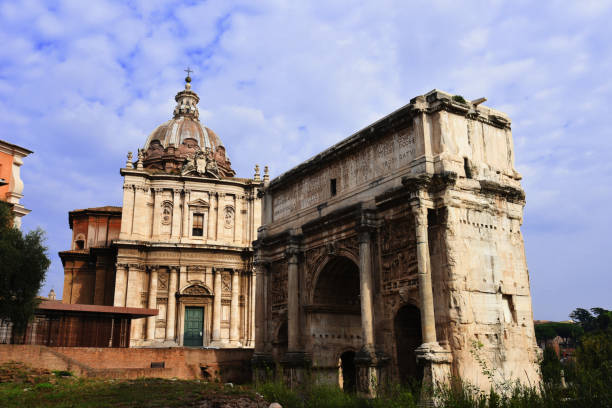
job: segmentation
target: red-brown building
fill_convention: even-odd
[[[113,306],[113,291],[106,288],[114,288],[115,282],[114,265],[116,261],[116,248],[111,246],[111,241],[119,237],[121,225],[121,207],[111,206],[74,210],[69,213],[69,224],[72,231],[71,249],[59,253],[64,269],[64,276],[63,303],[74,304],[104,305]]]
[[[23,206],[20,201],[23,196],[23,191],[24,185],[20,175],[20,167],[23,165],[23,158],[34,152],[27,149],[5,141],[0,140],[0,200],[8,202],[11,206],[14,214],[14,226],[20,229],[21,223],[21,218],[31,212]]]

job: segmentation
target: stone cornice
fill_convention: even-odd
[[[253,247],[233,246],[224,245],[206,244],[181,243],[163,242],[153,242],[130,240],[113,240],[111,245],[119,248],[132,247],[136,247],[148,250],[149,252],[157,250],[178,250],[176,251],[195,250],[197,251],[206,250],[221,252],[230,252],[244,254],[253,254]]]
[[[524,190],[512,186],[506,185],[492,181],[480,180],[480,186],[482,194],[490,194],[502,197],[509,201],[524,204],[525,202],[525,194]]]
[[[1,140],[0,141],[0,152],[16,156],[23,158],[33,153],[33,151],[11,143]]]
[[[168,180],[177,182],[202,183],[208,183],[218,185],[231,185],[245,188],[262,187],[264,182],[256,182],[251,179],[243,178],[221,178],[221,179],[201,177],[187,176],[161,173],[159,174],[150,172],[146,170],[142,170],[127,168],[120,168],[120,174],[125,177],[127,175],[143,177],[149,180]],[[173,188],[169,186],[166,188]]]

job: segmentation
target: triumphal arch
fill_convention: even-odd
[[[521,227],[525,197],[515,165],[510,119],[505,114],[481,105],[484,99],[470,102],[461,97],[436,90],[412,99],[410,103],[271,181],[263,190],[263,223],[256,242],[255,267],[257,279],[255,367],[269,366],[282,367],[285,378],[293,383],[308,370],[321,381],[335,382],[345,388],[371,393],[373,385],[385,379],[404,382],[413,378],[436,383],[455,375],[482,387],[490,386],[483,364],[493,372],[492,381],[516,380],[533,384],[539,380],[529,284]]]

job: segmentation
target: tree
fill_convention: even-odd
[[[572,320],[581,326],[584,330],[584,332],[600,331],[604,331],[611,327],[612,327],[612,311],[597,307],[591,309],[591,312],[585,309],[579,308],[576,309],[569,315]]]
[[[47,254],[47,249],[44,245],[44,231],[38,229],[23,235],[19,229],[13,227],[11,207],[7,203],[0,201],[0,319],[9,320],[13,323],[14,330],[18,333],[22,332],[33,315],[38,302],[36,296],[44,281],[46,272],[50,264]]]

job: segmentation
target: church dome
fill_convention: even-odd
[[[191,90],[191,79],[188,75],[186,79],[185,89],[177,93],[175,97],[177,104],[174,110],[172,119],[158,126],[148,137],[142,150],[144,168],[171,173],[182,173],[183,168],[197,156],[208,157],[214,161],[214,166],[205,166],[212,171],[202,172],[197,172],[197,175],[219,177],[231,177],[235,175],[220,138],[210,129],[203,125],[199,120],[199,113],[197,105],[199,98],[197,94]]]

